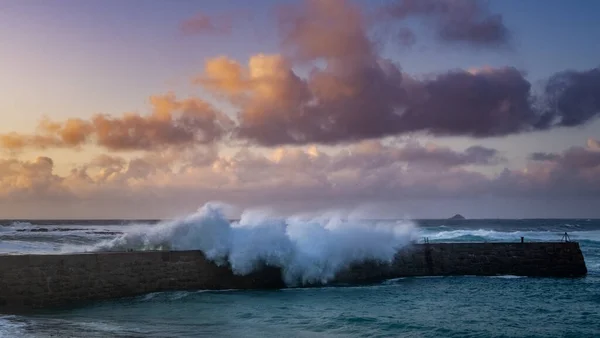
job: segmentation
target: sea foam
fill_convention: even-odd
[[[411,221],[372,222],[342,218],[341,214],[331,213],[314,217],[300,216],[282,218],[274,217],[262,212],[245,211],[238,222],[230,222],[225,216],[226,205],[209,202],[193,214],[179,219],[154,225],[143,224],[135,226],[122,235],[114,239],[102,242],[92,248],[93,251],[138,250],[201,250],[210,259],[221,265],[228,263],[236,274],[246,275],[264,264],[281,268],[284,280],[288,285],[298,285],[317,282],[324,283],[329,281],[340,271],[354,262],[369,260],[391,262],[397,250],[409,243],[416,227]]]

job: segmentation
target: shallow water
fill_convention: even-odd
[[[375,285],[357,287],[303,288],[272,291],[176,292],[150,294],[134,298],[101,302],[82,307],[41,312],[34,315],[0,317],[0,337],[282,337],[504,337],[600,337],[600,220],[501,220],[437,221],[418,221],[412,237],[416,239],[427,237],[432,241],[518,241],[522,235],[529,241],[559,240],[566,230],[572,239],[580,242],[589,272],[588,277],[575,279],[523,278],[511,276],[481,277],[402,278]],[[80,224],[36,224],[5,225],[0,232],[0,250],[5,253],[79,251],[105,240],[109,240],[129,231],[130,225],[87,222]],[[46,227],[48,232],[26,231]]]

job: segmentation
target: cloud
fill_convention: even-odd
[[[398,126],[406,131],[425,131],[435,135],[457,135],[481,137],[500,136],[532,129],[538,118],[530,103],[531,97],[531,85],[516,68],[502,68],[476,71],[468,71],[458,70],[439,75],[432,79],[415,82],[408,104],[401,116]]]
[[[497,150],[479,146],[472,146],[468,148],[462,153],[454,151],[448,148],[433,146],[428,147],[412,146],[404,149],[400,153],[400,159],[409,162],[422,162],[435,163],[450,167],[468,165],[490,165],[504,161],[499,155]]]
[[[555,161],[559,159],[560,155],[554,153],[534,152],[536,153],[532,153],[529,157],[530,160],[535,161]]]
[[[0,160],[0,198],[17,199],[29,198],[33,197],[40,198],[53,196],[58,197],[64,195],[64,190],[61,186],[62,178],[53,173],[54,167],[54,163],[52,159],[47,157],[39,157],[32,161],[22,161],[14,159],[6,160]]]
[[[542,181],[538,188],[542,188],[553,192],[576,196],[591,196],[597,199],[600,193],[600,153],[583,147],[572,147],[559,154],[533,154],[531,158],[535,163],[524,173],[532,180]]]
[[[335,170],[347,167],[365,166],[370,169],[374,169],[381,166],[386,166],[395,163],[404,163],[411,167],[419,167],[440,168],[444,169],[469,165],[494,165],[505,161],[499,154],[497,150],[478,146],[474,146],[467,148],[464,152],[459,152],[446,147],[436,145],[431,143],[424,146],[419,143],[410,143],[402,147],[392,146],[384,146],[381,142],[373,140],[374,141],[364,141],[352,147],[346,152],[342,152],[332,158],[331,169]]]
[[[352,143],[358,141],[418,132],[441,136],[493,137],[560,127],[568,127],[586,124],[598,116],[599,69],[564,72],[551,77],[542,93],[533,92],[531,84],[518,69],[512,67],[454,70],[427,77],[417,78],[404,73],[398,64],[382,57],[379,52],[379,41],[370,38],[369,32],[374,26],[355,5],[343,0],[330,1],[309,1],[285,7],[278,13],[283,54],[252,56],[246,66],[224,56],[208,60],[204,72],[194,81],[220,97],[227,99],[240,110],[234,137],[264,146]],[[408,2],[401,2],[405,15],[429,11],[454,17],[464,10],[472,22],[477,22],[484,11],[474,2]],[[302,78],[294,70],[295,65],[310,65],[308,76]]]
[[[92,160],[91,162],[83,167],[78,169],[80,174],[88,178],[88,169],[97,170],[96,178],[95,181],[100,182],[104,182],[112,180],[123,171],[127,164],[126,160],[120,157],[113,156],[107,155],[100,155]]]
[[[309,61],[321,58],[326,60],[345,61],[359,63],[372,60],[375,54],[375,49],[373,43],[368,36],[368,24],[359,7],[345,0],[332,0],[328,1],[308,0],[298,4],[285,6],[278,12],[279,32],[284,50],[298,60]]]
[[[465,165],[493,165],[502,160],[496,150],[477,146],[458,151],[432,144],[424,145],[413,143],[403,146],[388,146],[376,141],[365,141],[349,149],[327,154],[312,146],[305,149],[298,148],[280,147],[265,155],[247,150],[242,150],[231,156],[219,156],[215,148],[191,149],[183,151],[167,150],[129,159],[105,154],[96,157],[87,163],[74,167],[69,174],[62,176],[54,173],[54,161],[46,157],[40,157],[34,161],[0,160],[0,188],[5,193],[4,197],[10,198],[13,194],[43,197],[48,193],[60,193],[62,197],[84,198],[108,192],[129,194],[142,189],[158,190],[188,187],[211,189],[222,189],[224,198],[237,192],[256,193],[267,190],[274,194],[295,190],[307,193],[307,189],[333,189],[332,193],[341,190],[351,193],[358,180],[366,179],[361,185],[366,188],[373,184],[377,185],[386,184],[384,178],[388,177],[392,181],[406,169],[421,173],[428,171],[440,173],[456,170]]]
[[[433,144],[408,143],[403,145],[387,145],[378,141],[365,141],[335,152],[324,152],[315,146],[299,147],[279,147],[266,154],[244,148],[230,155],[220,154],[210,147],[200,151],[189,149],[179,157],[174,149],[129,159],[108,155],[98,157],[64,175],[56,174],[52,159],[42,157],[32,161],[0,160],[0,206],[13,205],[52,204],[55,210],[64,210],[64,215],[71,214],[73,205],[101,205],[114,211],[114,216],[147,217],[161,217],[177,208],[178,212],[190,211],[208,200],[223,200],[245,207],[271,206],[275,208],[285,207],[295,211],[305,211],[309,208],[350,207],[364,203],[382,203],[402,205],[403,201],[414,201],[422,199],[479,201],[489,198],[512,199],[527,198],[531,201],[541,201],[550,198],[561,200],[597,199],[600,194],[600,153],[577,146],[544,161],[532,161],[520,170],[506,169],[497,175],[479,173],[475,166],[495,166],[504,162],[497,150],[476,146],[459,151]]]
[[[504,25],[502,16],[490,13],[485,3],[478,0],[398,0],[385,9],[388,16],[398,20],[403,20],[411,18],[421,18],[433,26],[436,32],[436,37],[441,41],[454,43],[461,42],[476,46],[493,47],[509,45],[510,35],[508,28]]]
[[[358,8],[345,1],[308,1],[302,5],[286,7],[279,12],[283,48],[286,53],[279,55],[256,55],[250,58],[246,68],[233,61],[222,57],[208,61],[203,75],[196,82],[217,93],[230,98],[231,102],[241,108],[236,137],[271,146],[283,144],[332,143],[375,137],[391,133],[390,126],[395,119],[391,110],[403,98],[399,94],[402,75],[397,66],[388,61],[377,59],[374,43],[367,36],[364,17]],[[307,79],[303,79],[292,70],[293,62],[308,63],[324,59],[327,65],[324,69],[314,68]],[[371,111],[370,116],[365,115],[366,109]]]
[[[233,18],[227,15],[223,15],[216,17],[212,17],[203,13],[197,13],[197,14],[183,21],[180,26],[180,31],[187,35],[208,34],[231,34]]]
[[[0,134],[0,147],[13,151],[58,147],[77,148],[91,144],[113,151],[156,151],[172,147],[183,148],[196,145],[211,145],[230,138],[251,145],[274,147],[285,145],[344,144],[414,133],[423,133],[436,136],[498,137],[527,132],[585,125],[596,119],[600,113],[600,69],[561,72],[551,76],[542,91],[534,91],[522,71],[512,67],[454,70],[419,77],[405,73],[399,64],[382,56],[382,41],[371,33],[382,23],[372,19],[353,2],[341,0],[307,1],[284,6],[277,13],[281,46],[281,54],[253,54],[245,64],[224,56],[207,59],[202,73],[194,78],[194,83],[230,104],[239,112],[234,121],[200,98],[177,99],[173,94],[152,96],[152,114],[129,113],[118,116],[99,114],[88,120],[70,119],[60,122],[44,120],[35,134]],[[495,16],[479,1],[455,0],[406,0],[394,2],[391,18],[399,22],[413,17],[433,19],[444,40],[459,40],[477,44],[502,43],[506,37],[501,19]],[[214,22],[200,14],[201,27],[210,27]]]
[[[600,150],[600,141],[597,140],[592,138],[589,138],[587,141],[587,147],[591,150],[597,151]]]
[[[562,154],[558,154],[536,153],[532,154],[531,159],[537,161],[548,161],[557,163],[563,168],[587,169],[600,167],[600,152],[594,151],[594,149],[579,147],[571,147]]]
[[[174,94],[170,93],[165,95],[153,96],[149,99],[154,111],[148,115],[142,115],[135,113],[128,113],[118,117],[102,114],[95,115],[90,120],[74,119],[69,119],[63,122],[56,122],[45,119],[39,124],[37,133],[33,135],[27,135],[15,133],[0,135],[0,144],[5,150],[18,151],[29,148],[38,149],[44,149],[52,147],[75,148],[91,143],[113,151],[154,150],[159,150],[169,147],[180,147],[211,144],[221,139],[227,129],[231,127],[232,121],[225,115],[204,101],[196,98],[178,100]]]
[[[64,145],[58,138],[39,135],[23,135],[18,133],[12,132],[13,133],[4,134],[0,135],[0,148],[7,149],[13,151],[21,150],[25,148],[29,148],[44,149],[55,147],[60,147]]]
[[[595,68],[585,71],[565,71],[557,73],[550,78],[545,88],[544,107],[545,111],[539,124],[540,128],[550,128],[556,126],[573,127],[585,124],[593,119],[597,118],[600,113],[600,68]]]
[[[568,150],[563,154],[562,159],[562,164],[567,167],[573,167],[577,169],[600,169],[600,153],[583,148],[577,147],[573,147]]]
[[[51,159],[42,156],[33,162],[22,162],[15,160],[4,161],[0,167],[5,184],[12,183],[21,188],[31,186],[32,177],[42,177],[48,187],[51,183],[68,185],[74,195],[93,189],[130,189],[144,187],[164,188],[178,183],[180,179],[188,179],[183,186],[193,186],[199,184],[205,187],[227,191],[252,191],[288,189],[324,188],[343,189],[347,191],[362,175],[373,184],[381,179],[375,173],[383,174],[382,178],[387,176],[391,179],[408,168],[414,168],[415,172],[431,171],[440,173],[467,165],[492,165],[502,160],[496,150],[477,146],[471,147],[461,152],[431,144],[424,146],[414,143],[403,146],[388,146],[376,141],[365,141],[352,148],[331,154],[323,153],[314,146],[306,148],[277,148],[267,155],[243,149],[232,156],[218,156],[214,149],[206,148],[201,151],[196,150],[181,154],[169,151],[156,154],[149,154],[127,160],[121,157],[106,155],[97,156],[88,163],[73,169],[69,175],[62,177],[53,174],[54,165]]]

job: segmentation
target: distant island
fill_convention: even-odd
[[[467,219],[463,216],[459,214],[457,214],[452,217],[448,219],[450,220],[463,220]]]

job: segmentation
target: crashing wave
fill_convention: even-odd
[[[331,280],[337,273],[355,262],[370,260],[385,262],[391,262],[399,249],[410,242],[415,227],[412,222],[404,221],[374,223],[365,221],[344,219],[338,215],[331,214],[318,217],[298,217],[276,218],[260,212],[245,212],[239,221],[231,222],[224,215],[225,205],[210,203],[205,205],[195,213],[183,218],[154,225],[142,224],[136,226],[114,239],[103,242],[93,247],[92,251],[165,250],[201,250],[210,259],[221,265],[226,264],[230,265],[234,273],[243,275],[251,272],[264,264],[281,268],[285,282],[289,284],[325,283]]]

